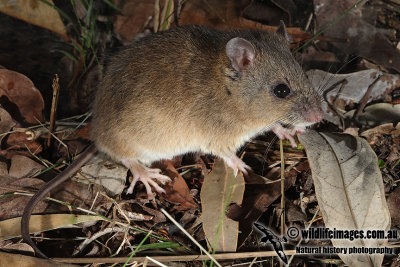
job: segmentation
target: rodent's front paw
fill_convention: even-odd
[[[305,129],[304,127],[298,126],[295,127],[291,129],[285,128],[282,125],[278,124],[272,128],[272,131],[277,135],[279,139],[288,139],[290,142],[292,147],[297,147],[297,144],[294,138],[294,135],[298,132],[301,134],[303,134]]]

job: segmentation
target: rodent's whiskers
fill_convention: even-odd
[[[263,155],[263,158],[266,159],[267,156],[270,149],[275,142],[278,137],[275,135],[271,141],[268,145]],[[266,160],[265,161],[264,159],[262,166],[261,174],[263,177],[264,173],[264,172]]]
[[[294,126],[296,122],[300,121],[299,117],[294,113],[292,112],[290,112],[286,114],[286,119],[287,117],[288,121],[283,123],[287,124],[291,126]]]
[[[319,93],[323,93],[330,82],[336,75],[337,74],[345,67],[352,62],[357,59],[361,57],[359,56],[357,56],[349,60],[345,63],[336,71],[334,75],[331,75],[329,79],[325,82],[324,83],[325,78],[323,80],[321,83],[321,85],[315,90]],[[332,66],[332,63],[328,70],[329,73],[329,71]],[[325,76],[326,78],[328,75],[326,72]]]

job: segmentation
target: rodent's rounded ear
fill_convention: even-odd
[[[291,35],[287,32],[285,24],[283,20],[280,20],[280,23],[278,27],[276,32],[281,35],[287,40],[289,44],[292,43],[293,43],[293,39]]]
[[[252,66],[254,60],[255,54],[255,49],[253,45],[248,41],[242,38],[236,37],[228,41],[226,45],[226,53],[229,58],[234,69],[240,72],[242,72]]]

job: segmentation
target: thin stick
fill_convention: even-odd
[[[283,142],[281,138],[280,143],[280,148],[281,168],[281,204],[280,202],[281,208],[281,236],[284,236],[285,224],[285,178],[284,174],[285,168],[285,161],[283,149]],[[280,262],[280,266],[283,266],[283,264],[281,260]]]
[[[188,238],[195,244],[200,248],[200,250],[204,252],[217,266],[222,267],[214,258],[214,257],[205,250],[190,234],[167,212],[162,208],[161,209],[162,213],[169,219],[184,233],[185,233]]]
[[[374,86],[379,80],[381,76],[382,75],[378,75],[378,76],[369,86],[365,94],[361,100],[360,106],[359,106],[357,110],[354,114],[352,120],[355,121],[362,112],[367,104],[373,88]]]
[[[160,28],[160,5],[159,0],[155,0],[154,18],[153,22],[154,26],[153,24],[153,29],[156,34],[157,30],[158,32]]]
[[[257,251],[255,252],[239,252],[231,253],[215,254],[213,259],[223,260],[227,260],[242,259],[258,257],[276,257],[276,251]],[[83,264],[88,263],[119,263],[126,262],[127,257],[114,257],[112,258],[53,258],[51,259],[57,262],[72,263],[79,263]],[[196,261],[200,261],[207,260],[210,258],[206,255],[176,255],[172,256],[154,256],[151,258],[160,262],[173,262]],[[133,257],[130,262],[134,262],[135,261],[139,262],[143,262],[147,257]],[[296,254],[296,250],[285,250],[285,255],[292,255]]]
[[[53,133],[56,126],[56,113],[58,104],[59,90],[60,86],[59,85],[59,79],[58,74],[56,74],[52,84],[53,92],[52,102],[50,120],[50,124],[49,129],[50,133]],[[51,145],[52,135],[49,135],[47,141],[47,146],[50,147]]]
[[[164,267],[169,267],[152,258],[148,256],[146,256],[146,260],[147,259],[151,261],[159,266]]]

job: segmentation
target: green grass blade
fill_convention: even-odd
[[[177,243],[171,242],[160,242],[162,243],[158,243],[146,244],[142,245],[139,251],[142,251],[152,249],[167,249],[178,248],[182,247]]]
[[[122,9],[115,5],[115,4],[108,0],[103,0],[107,5],[119,12],[122,13]]]
[[[68,52],[64,50],[56,49],[53,50],[63,54],[64,55],[71,59],[74,63],[78,63],[78,59]]]
[[[131,254],[127,260],[124,264],[123,267],[126,267],[129,263],[132,258],[137,252],[141,247],[143,244],[148,238],[152,232],[153,231],[149,231],[147,234],[142,240],[136,248]]]

